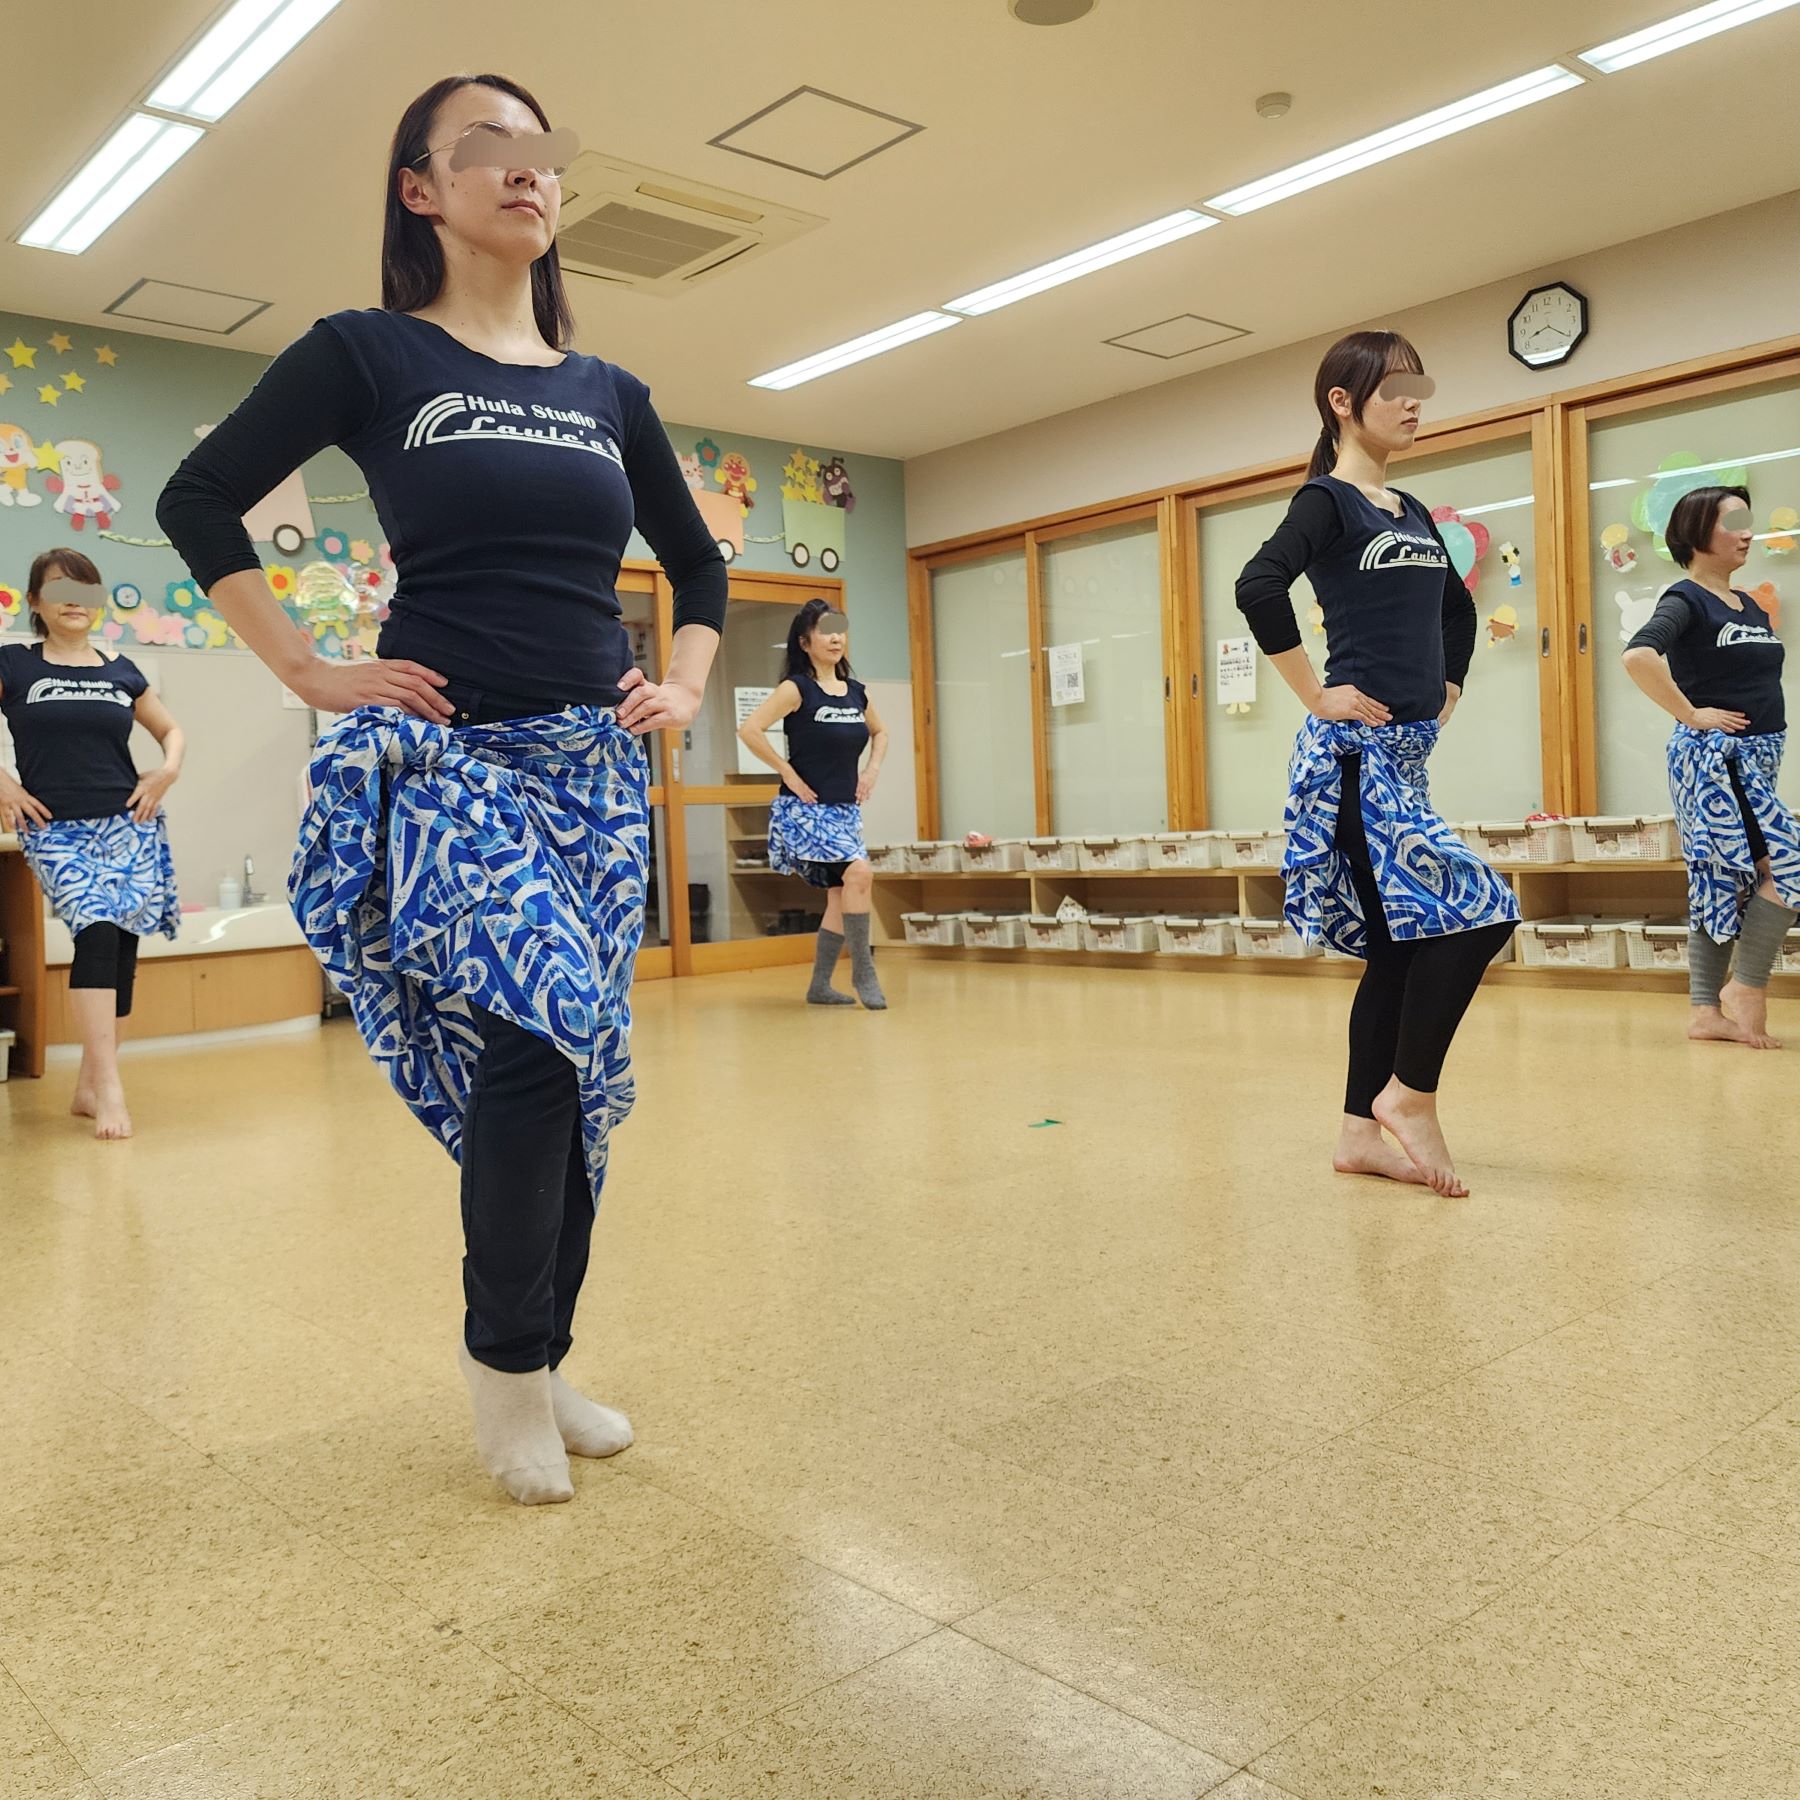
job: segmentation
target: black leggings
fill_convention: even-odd
[[[74,953],[68,982],[71,990],[111,989],[115,994],[115,1017],[124,1019],[131,1013],[138,951],[138,936],[110,923],[95,923],[83,928],[74,938]]]
[[[1390,936],[1372,865],[1360,803],[1361,758],[1354,754],[1342,759],[1342,795],[1333,843],[1347,860],[1367,929],[1366,966],[1351,1011],[1345,1113],[1371,1119],[1373,1102],[1392,1077],[1417,1091],[1436,1092],[1448,1049],[1485,970],[1516,929],[1511,922],[1486,925],[1444,936],[1397,942]]]
[[[465,1342],[472,1358],[492,1368],[519,1373],[558,1366],[570,1347],[575,1308],[586,1272],[595,1209],[587,1178],[576,1065],[546,1040],[483,1008],[471,1008],[482,1043],[464,1116],[461,1164],[461,1206],[464,1231]],[[451,725],[482,724],[560,711],[564,701],[501,695],[453,682],[441,690],[457,712]]]

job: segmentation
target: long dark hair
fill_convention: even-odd
[[[1692,489],[1676,502],[1664,533],[1665,545],[1676,564],[1684,568],[1689,567],[1695,554],[1708,548],[1724,504],[1729,499],[1736,499],[1748,508],[1751,498],[1747,487],[1710,485]]]
[[[808,600],[799,610],[790,625],[785,652],[783,678],[797,681],[803,678],[812,678],[814,665],[804,642],[815,630],[820,619],[828,614],[840,612],[841,608],[822,598]],[[851,666],[846,656],[838,661],[834,672],[838,679],[847,681],[852,678]]]
[[[96,587],[103,585],[99,571],[91,559],[81,552],[63,549],[53,549],[41,553],[32,561],[28,577],[27,598],[33,633],[41,638],[48,636],[48,626],[34,604],[40,597],[44,584],[55,570],[58,576]]]
[[[1351,397],[1353,418],[1360,424],[1365,406],[1387,375],[1401,369],[1422,374],[1424,366],[1416,348],[1397,331],[1356,331],[1337,340],[1324,355],[1315,377],[1314,400],[1323,425],[1307,471],[1308,481],[1331,472],[1338,454],[1340,425],[1328,399],[1333,388],[1344,388]]]
[[[404,168],[417,166],[427,156],[437,114],[445,99],[461,89],[476,84],[506,93],[527,105],[547,133],[551,128],[543,107],[526,88],[506,77],[490,74],[446,76],[425,90],[404,110],[390,147],[383,231],[381,305],[387,311],[416,312],[437,298],[446,276],[443,255],[432,222],[408,210],[401,200],[398,177]],[[542,338],[553,349],[567,350],[574,340],[575,324],[564,285],[555,241],[533,264],[531,273],[534,317]]]

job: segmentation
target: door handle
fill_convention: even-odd
[[[1164,696],[1166,702],[1171,698],[1172,691],[1171,678],[1165,674],[1164,685]]]
[[[1549,626],[1544,626],[1541,632],[1541,657],[1549,658],[1551,636]]]
[[[1198,699],[1198,672],[1190,674],[1190,681],[1191,685],[1190,692],[1192,698]]]
[[[1578,653],[1583,655],[1587,654],[1589,630],[1588,624],[1584,621],[1578,625]]]

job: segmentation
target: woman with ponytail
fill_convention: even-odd
[[[1306,478],[1281,525],[1238,579],[1237,600],[1261,649],[1307,709],[1290,768],[1284,864],[1287,919],[1303,937],[1364,960],[1366,967],[1351,1011],[1349,1073],[1335,1169],[1425,1184],[1446,1197],[1465,1196],[1438,1122],[1435,1093],[1449,1045],[1488,964],[1507,943],[1518,921],[1517,901],[1501,878],[1455,836],[1429,803],[1426,762],[1462,691],[1476,636],[1474,605],[1426,509],[1415,497],[1385,485],[1389,458],[1411,448],[1432,384],[1413,345],[1395,332],[1369,331],[1346,335],[1325,354],[1314,382],[1322,428]],[[1322,682],[1302,643],[1288,590],[1304,573],[1322,608],[1328,655]]]

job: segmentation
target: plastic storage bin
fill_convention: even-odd
[[[1217,867],[1217,844],[1212,835],[1205,833],[1171,833],[1152,836],[1148,841],[1149,866],[1156,868],[1204,869]]]
[[[961,868],[968,872],[1014,872],[1024,869],[1024,847],[1020,840],[998,840],[987,846],[976,849],[965,844],[959,847]]]
[[[1090,871],[1142,870],[1148,866],[1148,845],[1142,837],[1107,838],[1089,837],[1081,840],[1079,846],[1079,868]]]
[[[1800,927],[1786,934],[1775,968],[1778,972],[1789,973],[1800,973]]]
[[[1282,831],[1236,833],[1220,832],[1206,834],[1217,843],[1218,865],[1222,868],[1275,870],[1281,867],[1286,837]]]
[[[1573,836],[1573,860],[1581,862],[1602,861],[1652,861],[1676,859],[1680,854],[1679,832],[1672,816],[1578,818],[1571,821]]]
[[[867,849],[872,872],[879,874],[899,874],[907,872],[909,865],[907,845],[869,845]]]
[[[1236,954],[1235,917],[1177,917],[1163,917],[1157,921],[1160,953],[1170,955],[1221,957]]]
[[[1029,915],[1023,921],[1025,948],[1049,951],[1076,951],[1082,947],[1082,924],[1080,920],[1063,920],[1051,915]]]
[[[1077,841],[1052,838],[1028,838],[1023,841],[1025,867],[1032,871],[1075,871],[1079,866],[1079,846]]]
[[[1093,914],[1087,919],[1083,933],[1085,949],[1094,953],[1148,953],[1156,948],[1156,920],[1148,917],[1123,917],[1115,915]]]
[[[962,942],[962,916],[953,914],[908,913],[902,916],[906,943],[934,947],[955,947]]]
[[[1624,928],[1629,966],[1634,969],[1654,969],[1665,968],[1685,970],[1688,966],[1688,928],[1685,924],[1667,923],[1627,924]]]
[[[1024,920],[1021,916],[968,913],[963,916],[963,941],[966,946],[978,948],[1023,948],[1026,941]]]
[[[1520,821],[1514,822],[1472,824],[1461,829],[1460,833],[1473,849],[1490,861],[1506,863],[1565,864],[1573,860],[1573,829],[1568,821]]]
[[[9,1029],[0,1029],[0,1082],[6,1082],[9,1077],[10,1054],[15,1040],[15,1033]]]
[[[908,869],[914,873],[946,874],[958,872],[961,866],[960,857],[961,846],[954,841],[913,843],[907,850]]]
[[[1294,959],[1315,957],[1320,954],[1317,946],[1308,946],[1284,920],[1246,918],[1235,921],[1235,934],[1237,953],[1244,957]]]
[[[1627,965],[1628,951],[1626,927],[1629,921],[1565,918],[1522,922],[1516,935],[1520,962],[1527,967],[1621,968]]]

